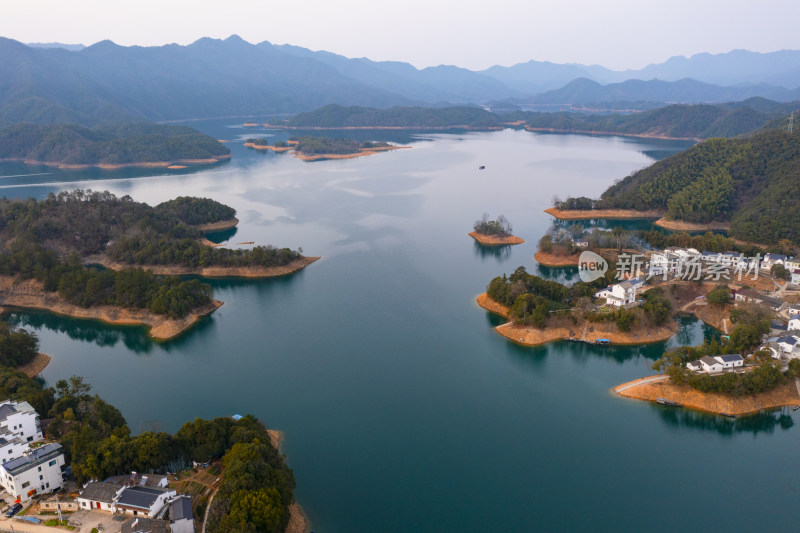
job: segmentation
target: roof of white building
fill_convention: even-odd
[[[43,446],[30,450],[30,452],[23,456],[6,462],[2,466],[7,472],[14,476],[21,474],[29,469],[42,464],[58,456],[63,454],[62,446],[57,443],[50,443]]]

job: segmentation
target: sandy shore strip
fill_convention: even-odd
[[[432,131],[437,132],[452,129],[475,131],[501,131],[506,128],[502,126],[476,127],[465,125],[427,126],[337,126],[333,127],[307,126],[289,126],[285,124],[279,124],[263,123],[263,127],[271,129],[296,130],[326,131],[347,130],[392,130],[425,131]]]
[[[534,259],[541,265],[549,267],[576,267],[578,266],[580,254],[564,255],[558,255],[546,252],[539,251],[534,254]]]
[[[289,507],[290,518],[285,533],[310,533],[311,529],[310,524],[304,511],[295,500]],[[281,451],[281,447],[285,434],[281,431],[269,429],[267,430],[272,446],[279,451]]]
[[[92,319],[116,325],[149,326],[149,336],[158,340],[167,340],[175,338],[188,330],[203,317],[210,314],[223,305],[221,301],[215,300],[180,319],[172,319],[164,315],[155,314],[145,309],[130,309],[106,305],[84,308],[66,302],[55,293],[47,293],[42,288],[42,284],[35,280],[16,281],[14,277],[0,275],[0,304],[6,307],[12,307],[41,310],[76,318]]]
[[[194,227],[201,231],[208,233],[213,232],[222,231],[234,228],[238,225],[239,221],[236,217],[231,219],[204,224],[199,224]]]
[[[730,223],[726,222],[695,223],[677,220],[669,220],[662,217],[655,222],[655,225],[667,229],[675,231],[706,231],[721,230],[726,231],[730,230]]]
[[[376,153],[402,149],[409,149],[413,147],[409,146],[385,146],[387,147],[365,148],[358,152],[347,154],[304,154],[301,152],[295,152],[294,157],[304,161],[312,161],[334,159],[352,159],[358,157],[369,156]]]
[[[764,409],[776,408],[786,406],[800,405],[800,396],[795,380],[790,380],[770,391],[760,394],[737,397],[714,393],[704,393],[691,388],[688,384],[677,385],[668,379],[653,380],[659,376],[651,376],[621,384],[613,389],[616,394],[630,398],[654,402],[657,398],[661,398],[678,403],[683,406],[716,414],[733,415],[741,415],[755,413]]]
[[[517,325],[512,322],[508,322],[494,328],[499,334],[516,343],[527,346],[536,346],[546,344],[550,342],[580,338],[586,323],[580,320],[577,324],[566,326],[548,326],[542,329],[531,326]],[[608,339],[611,345],[639,345],[664,341],[675,335],[678,329],[674,320],[663,326],[626,332],[620,332],[614,323],[590,323],[587,329],[586,340],[590,341],[599,338]],[[479,306],[498,315],[508,318],[509,308],[502,304],[491,299],[487,294],[483,292],[476,300]],[[593,331],[587,331],[590,327]]]
[[[653,210],[645,211],[636,210],[614,209],[576,210],[562,210],[552,207],[545,210],[545,212],[561,220],[578,220],[601,219],[661,219],[664,214],[662,211]]]
[[[51,360],[51,356],[40,352],[28,364],[16,368],[30,378],[33,378],[40,374],[47,366]]]
[[[468,233],[468,235],[484,246],[492,246],[513,245],[525,243],[526,241],[519,237],[512,235],[499,236],[497,235],[485,235],[475,231]]]
[[[86,258],[89,262],[101,265],[112,270],[121,270],[127,268],[141,268],[149,270],[158,275],[195,275],[205,277],[223,278],[228,277],[253,278],[264,278],[288,275],[301,270],[322,257],[303,257],[283,266],[269,267],[223,267],[219,266],[205,267],[193,267],[162,265],[133,265],[114,262],[102,255]]]
[[[269,150],[277,152],[284,152],[288,151],[293,150],[293,146],[278,147],[270,145],[264,145],[252,143],[247,143],[248,142],[244,143],[245,148],[246,147],[258,150]]]
[[[586,130],[565,128],[567,129],[552,128],[534,127],[526,126],[525,129],[532,132],[559,133],[569,133],[585,135],[591,135],[614,136],[652,139],[675,140],[682,140],[699,142],[703,139],[690,137],[677,137],[651,133],[643,133],[639,134],[594,130]],[[591,108],[583,108],[591,111]]]
[[[166,168],[177,165],[185,166],[192,165],[206,165],[215,164],[231,158],[231,154],[227,154],[204,159],[185,159],[169,161],[145,162],[136,162],[116,164],[97,163],[95,164],[68,164],[57,162],[52,162],[32,160],[21,158],[5,158],[1,161],[22,161],[26,164],[33,165],[41,165],[71,170],[79,170],[91,168],[98,168],[104,170],[115,170],[134,167],[145,168]]]

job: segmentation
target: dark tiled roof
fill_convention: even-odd
[[[743,360],[742,356],[738,354],[726,354],[728,355],[723,355],[717,356],[725,362],[732,362],[736,361]]]
[[[82,498],[97,502],[108,503],[112,503],[114,498],[119,490],[123,487],[121,485],[105,482],[91,482],[81,491],[80,496]]]
[[[699,360],[710,366],[715,365],[717,365],[722,364],[721,363],[712,357],[708,356],[704,356]]]
[[[149,510],[161,494],[167,491],[162,489],[140,486],[127,487],[121,494],[118,500],[118,505],[122,505],[132,507]]]
[[[123,523],[121,529],[121,533],[167,533],[167,525],[165,521],[145,518],[131,518]]]
[[[797,339],[793,336],[784,336],[777,339],[777,342],[781,343],[785,343],[791,345],[793,345],[797,343]]]
[[[170,507],[171,521],[186,519],[192,520],[193,517],[191,501],[191,497],[187,495],[182,495],[172,502]]]
[[[4,420],[11,414],[17,412],[14,406],[8,403],[0,405],[0,421]]]

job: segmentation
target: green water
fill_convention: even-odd
[[[473,302],[492,277],[524,264],[530,271],[568,281],[575,272],[538,268],[532,258],[536,242],[551,221],[544,212],[554,194],[596,196],[615,180],[686,144],[585,136],[543,135],[508,130],[494,133],[403,134],[414,148],[351,160],[304,163],[284,154],[253,153],[233,142],[233,161],[196,173],[126,171],[110,176],[97,172],[61,172],[0,180],[3,195],[26,196],[79,186],[106,189],[152,203],[184,194],[211,196],[238,209],[239,229],[217,238],[298,247],[324,258],[293,277],[259,281],[216,280],[211,283],[225,305],[182,338],[164,344],[152,343],[140,328],[123,328],[35,313],[15,314],[11,319],[38,330],[44,351],[54,356],[44,375],[49,382],[74,374],[85,375],[97,393],[121,409],[133,430],[177,430],[187,419],[252,413],[286,434],[285,449],[297,480],[296,495],[319,532],[409,531],[789,531],[798,517],[798,433],[791,410],[733,420],[618,398],[608,392],[613,385],[646,375],[665,344],[630,348],[596,347],[564,342],[528,349],[508,343],[491,329],[499,322]],[[528,244],[492,251],[477,247],[466,234],[483,212],[506,215]],[[683,319],[679,334],[666,344],[698,343],[711,332],[695,320]],[[217,138],[240,139],[259,133],[216,122],[194,124]],[[38,172],[30,167],[0,166],[0,176]]]

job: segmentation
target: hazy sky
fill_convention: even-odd
[[[26,42],[57,42],[90,44],[107,38],[124,45],[187,44],[203,36],[222,38],[235,33],[253,43],[266,40],[278,44],[288,43],[317,50],[322,49],[353,57],[407,61],[419,67],[448,63],[477,70],[496,64],[509,65],[531,59],[603,65],[614,69],[637,68],[678,55],[690,55],[704,51],[717,53],[739,48],[762,52],[800,48],[796,28],[800,18],[800,3],[795,0],[471,0],[404,0],[391,2],[372,0],[237,0],[233,2],[197,0],[0,0],[0,35]]]

